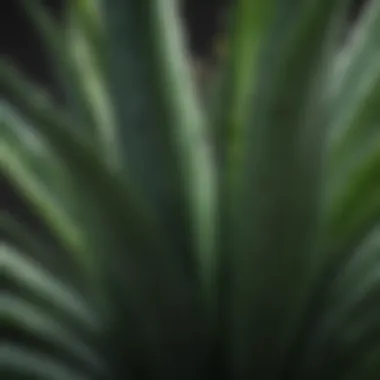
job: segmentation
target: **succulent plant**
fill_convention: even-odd
[[[379,379],[380,368],[380,1],[370,2],[343,47],[340,39],[349,0],[288,1],[284,0],[234,1],[228,35],[229,51],[205,103],[199,96],[189,62],[189,55],[176,0],[67,0],[65,25],[60,27],[38,1],[24,0],[23,5],[39,31],[65,97],[64,105],[23,75],[7,58],[0,58],[1,113],[0,146],[2,175],[28,206],[32,219],[11,210],[1,212],[1,261],[5,279],[1,302],[6,329],[1,349],[1,370],[6,379],[78,380],[83,379],[297,379]]]

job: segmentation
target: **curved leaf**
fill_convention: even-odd
[[[0,245],[1,261],[4,272],[6,278],[20,287],[27,290],[30,295],[35,296],[61,313],[77,324],[80,324],[80,328],[83,332],[88,330],[96,333],[101,327],[101,323],[92,309],[77,291],[77,290],[60,281],[52,275],[37,262],[33,260],[25,254],[6,244]]]
[[[49,271],[60,280],[65,281],[69,281],[74,286],[84,292],[87,292],[86,297],[90,297],[88,290],[88,285],[83,277],[83,274],[76,265],[74,265],[75,260],[70,259],[66,251],[61,248],[50,236],[48,238],[45,234],[32,230],[27,226],[20,222],[10,214],[5,212],[0,214],[0,225],[3,241],[23,251],[27,251],[32,259],[39,263],[43,268]]]
[[[35,100],[29,90],[28,83],[21,79],[13,69],[4,65],[0,71],[0,80],[17,101],[17,107],[34,120],[33,127],[46,139],[69,170],[81,195],[88,193],[87,202],[94,202],[92,210],[99,213],[93,227],[102,227],[91,236],[92,228],[83,229],[87,234],[85,242],[93,247],[93,260],[87,263],[94,272],[96,290],[101,298],[100,302],[106,302],[103,312],[111,319],[125,307],[111,297],[116,287],[123,296],[122,302],[128,302],[134,313],[141,316],[140,324],[145,327],[139,331],[145,335],[142,339],[152,358],[152,365],[162,369],[164,365],[172,367],[174,362],[170,355],[175,355],[187,362],[187,353],[202,345],[204,329],[201,322],[204,316],[198,305],[198,293],[194,289],[195,284],[187,276],[181,265],[183,258],[174,254],[172,242],[147,210],[146,205],[131,187],[126,186],[124,178],[109,170],[107,165],[94,152],[89,146],[67,127],[65,120],[57,120],[51,113],[52,109]],[[166,361],[162,360],[163,352],[171,352]],[[191,367],[196,368],[192,362]]]
[[[93,373],[99,374],[104,373],[105,368],[95,350],[81,339],[77,337],[77,332],[72,331],[60,320],[51,316],[47,312],[33,304],[10,294],[0,296],[0,304],[1,314],[7,327],[13,326],[35,336],[40,341],[46,342],[53,352],[63,352],[65,357],[74,359],[80,365]]]
[[[380,309],[375,305],[380,293],[380,279],[379,275],[380,265],[380,251],[379,228],[375,228],[353,252],[346,254],[334,263],[332,269],[319,278],[324,281],[318,293],[318,297],[314,299],[314,303],[310,303],[310,319],[304,330],[303,341],[298,348],[298,365],[293,366],[298,378],[330,378],[324,375],[325,371],[335,373],[339,365],[336,361],[336,355],[340,355],[343,351],[351,346],[347,340],[338,347],[339,340],[344,336],[356,334],[359,339],[363,336],[367,336],[367,333],[361,333],[355,325],[359,321],[360,329],[375,328],[380,317]],[[337,258],[332,258],[332,263]],[[335,374],[331,378],[336,378]]]
[[[3,373],[10,375],[13,380],[15,375],[24,376],[26,375],[33,378],[37,378],[43,380],[90,380],[91,376],[76,371],[72,371],[66,364],[54,360],[47,355],[41,355],[31,351],[14,346],[6,345],[2,344],[0,347],[0,363]]]

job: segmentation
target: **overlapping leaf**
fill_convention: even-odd
[[[1,246],[0,263],[5,269],[7,293],[0,298],[1,313],[12,331],[25,335],[27,343],[17,341],[0,347],[0,364],[10,378],[16,375],[50,379],[123,378],[198,378],[219,373],[239,379],[258,378],[337,379],[351,372],[370,378],[378,372],[380,324],[379,241],[378,229],[371,230],[380,217],[379,48],[380,2],[373,2],[360,22],[354,39],[344,47],[334,68],[346,0],[314,0],[305,2],[237,0],[231,31],[232,55],[223,73],[223,86],[217,100],[219,114],[208,121],[198,101],[187,60],[187,54],[176,1],[104,0],[70,0],[63,27],[45,12],[39,1],[23,1],[40,31],[67,99],[63,110],[5,61],[0,61],[0,85],[9,101],[1,103],[0,137],[1,171],[24,198],[37,218],[41,218],[57,242],[51,243],[16,216],[1,213],[0,226],[8,243]]]
[[[303,313],[305,298],[312,279],[318,245],[317,224],[322,191],[321,186],[322,161],[326,137],[325,125],[329,115],[329,108],[325,101],[327,89],[327,69],[332,63],[337,41],[337,34],[343,14],[344,1],[314,1],[295,5],[292,13],[279,12],[286,3],[278,0],[275,4],[275,21],[267,34],[266,43],[259,58],[260,66],[259,77],[250,99],[252,105],[247,127],[244,132],[240,149],[242,169],[238,166],[239,176],[233,201],[236,206],[233,221],[233,237],[230,254],[233,265],[231,306],[233,323],[232,330],[234,366],[238,380],[257,376],[265,373],[267,379],[278,378],[282,370],[291,339]]]
[[[373,223],[380,218],[380,115],[379,111],[380,77],[380,45],[377,36],[380,32],[380,4],[376,1],[369,3],[360,21],[354,30],[350,39],[340,53],[331,82],[331,98],[333,115],[329,124],[329,174],[327,186],[327,229],[333,250],[338,250],[355,235],[365,233],[369,221]]]

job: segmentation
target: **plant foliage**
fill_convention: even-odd
[[[2,175],[32,211],[38,227],[18,213],[1,211],[1,262],[5,277],[5,290],[0,297],[6,335],[0,347],[1,369],[7,379],[81,380],[86,379],[289,379],[378,379],[380,369],[380,1],[370,2],[344,46],[340,39],[349,0],[288,1],[284,0],[236,0],[232,8],[229,30],[229,54],[217,78],[211,102],[201,103],[189,63],[189,55],[176,0],[68,0],[64,26],[57,24],[38,0],[23,0],[24,8],[41,37],[65,97],[63,105],[27,78],[6,58],[0,60],[1,113],[0,146]]]

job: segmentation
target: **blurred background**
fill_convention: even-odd
[[[17,0],[4,1],[0,9],[0,41],[1,55],[11,55],[18,65],[36,79],[45,85],[52,87],[51,73],[44,58],[39,40]],[[182,10],[189,41],[189,47],[195,57],[208,62],[214,58],[216,45],[220,44],[226,27],[225,22],[225,15],[232,0],[182,0]],[[348,29],[352,26],[363,6],[369,0],[350,0],[352,4],[350,13],[348,17]],[[45,0],[46,5],[58,19],[62,19],[62,11],[65,0]]]
[[[17,66],[30,76],[59,97],[59,89],[54,85],[48,63],[44,58],[44,53],[37,34],[33,29],[19,2],[15,0],[4,1],[0,9],[0,54],[10,56]],[[189,48],[194,58],[192,62],[196,63],[195,71],[199,71],[199,75],[207,75],[215,64],[222,58],[218,55],[225,35],[226,27],[226,15],[232,0],[182,0],[182,11],[185,27],[187,32]],[[0,178],[3,208],[28,220],[28,211],[19,198],[5,181]],[[351,30],[365,3],[371,0],[351,0],[351,7],[347,19],[347,31]],[[59,21],[63,16],[63,7],[65,0],[45,0],[46,5]]]

